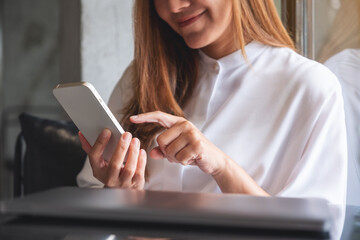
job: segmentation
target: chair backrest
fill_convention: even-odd
[[[87,154],[81,149],[81,145],[77,135],[78,131],[75,125],[71,122],[46,119],[34,116],[23,112],[19,117],[21,128],[21,132],[18,137],[16,145],[14,167],[14,193],[15,197],[48,189],[61,186],[76,186],[76,177],[82,168]]]
[[[331,57],[324,63],[337,77],[342,88],[342,92],[344,100],[345,115],[347,132],[348,154],[348,173],[347,200],[347,204],[360,206],[360,126],[360,66],[360,49],[346,49]]]
[[[347,204],[352,205],[360,206],[360,126],[360,88],[353,87],[355,86],[344,81],[341,81],[343,92],[344,101],[345,107],[345,112],[347,132],[348,140],[348,176],[347,199]]]

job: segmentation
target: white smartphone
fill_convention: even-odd
[[[73,82],[75,83],[58,84],[53,90],[53,94],[80,131],[85,137],[92,147],[103,129],[107,128],[112,132],[111,137],[104,151],[103,156],[105,160],[110,160],[121,136],[125,132],[106,104],[93,86],[93,85],[87,82]]]

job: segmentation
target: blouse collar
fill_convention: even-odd
[[[242,54],[241,50],[238,50],[228,55],[216,60],[206,55],[203,51],[199,50],[200,59],[200,63],[206,68],[214,66],[218,66],[222,70],[228,70],[239,67],[243,65],[251,63],[263,52],[266,47],[267,46],[263,44],[255,41],[252,41],[245,46],[245,50],[247,57],[247,61]]]

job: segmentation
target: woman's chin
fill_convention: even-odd
[[[208,41],[206,41],[207,38],[202,37],[204,36],[198,36],[201,34],[192,34],[185,37],[183,35],[183,38],[187,46],[192,49],[200,49],[208,45],[209,44]]]
[[[206,45],[206,44],[202,42],[192,41],[187,41],[185,40],[186,43],[189,48],[194,49],[200,49],[205,47]]]

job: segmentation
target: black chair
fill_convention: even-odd
[[[21,132],[17,138],[14,165],[14,196],[17,197],[36,192],[60,186],[76,186],[76,176],[82,168],[87,154],[81,149],[81,145],[77,135],[79,131],[72,122],[51,120],[42,118],[25,113],[21,113],[19,117],[21,128]]]

